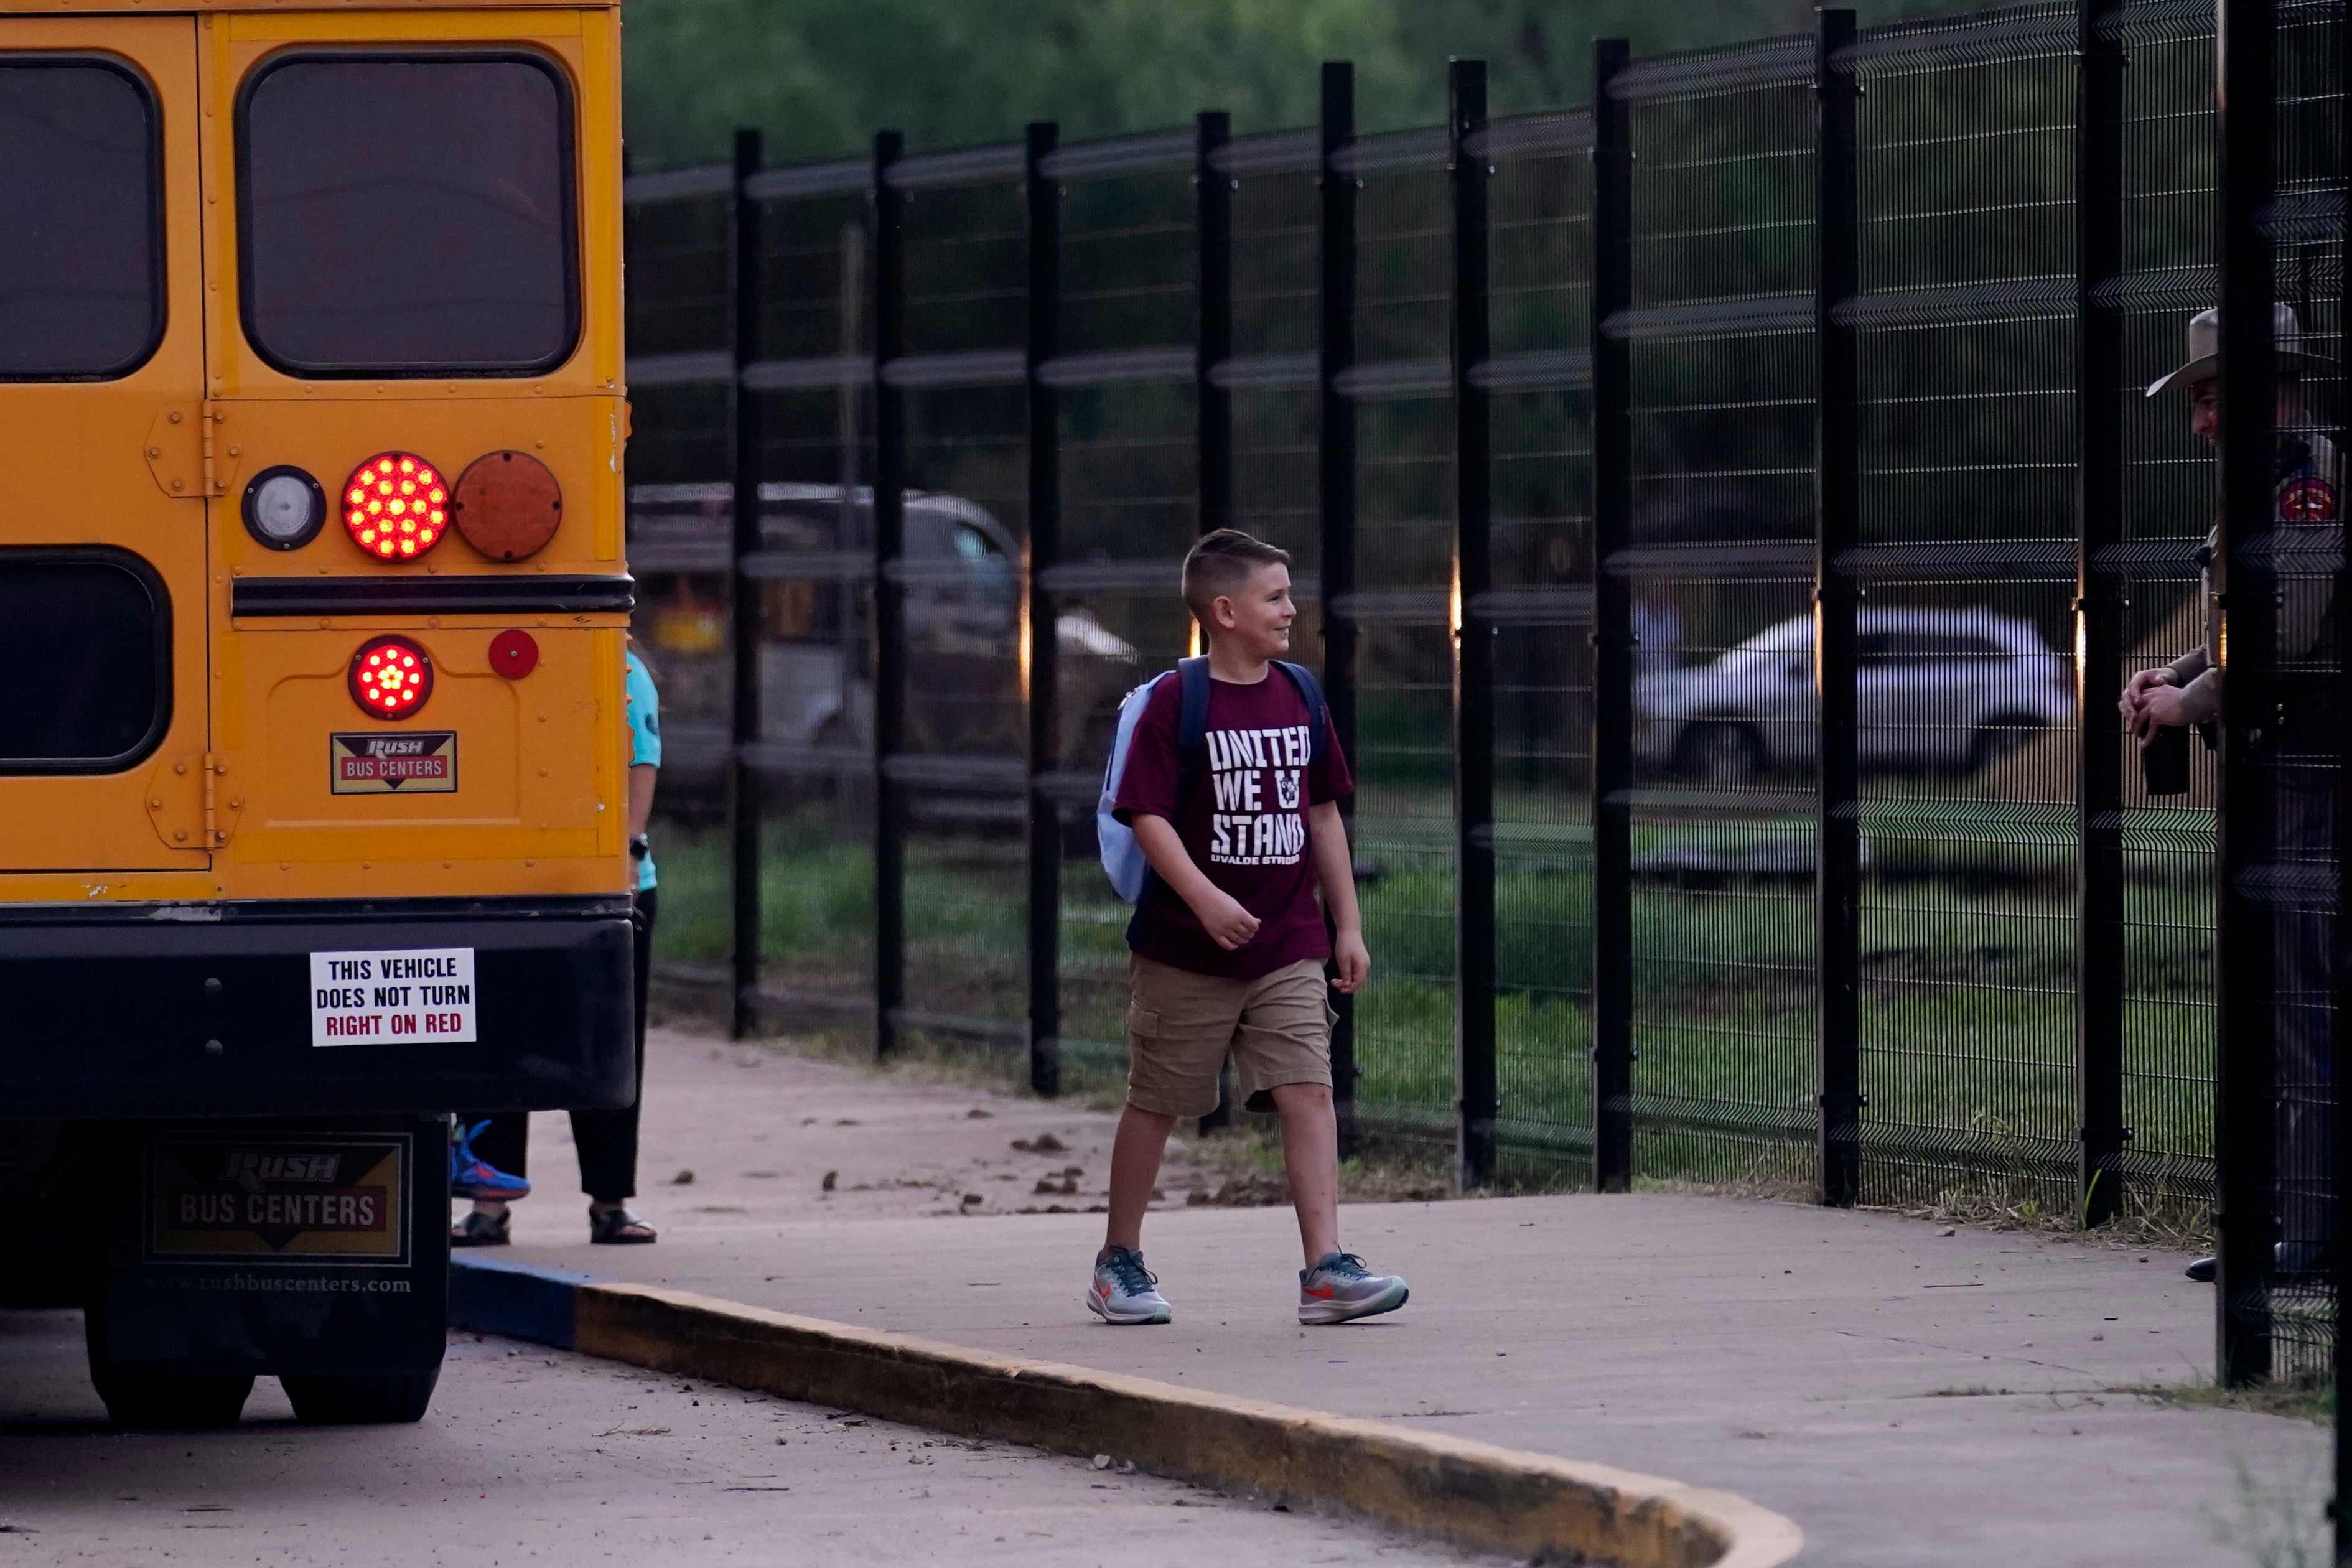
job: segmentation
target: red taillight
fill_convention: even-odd
[[[438,542],[447,527],[449,495],[446,482],[430,464],[410,453],[387,452],[372,458],[353,472],[342,489],[341,504],[346,528],[355,543],[373,555],[384,561],[404,561],[423,555]]]
[[[364,711],[379,719],[401,719],[420,710],[430,695],[435,679],[430,657],[420,645],[404,637],[386,636],[370,640],[354,652],[347,681],[352,700]]]

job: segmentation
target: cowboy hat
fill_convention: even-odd
[[[2146,395],[2150,398],[2175,385],[2188,386],[2218,374],[2220,312],[2210,309],[2191,318],[2188,330],[2189,357],[2187,363],[2147,386]],[[2328,366],[2334,362],[2304,350],[2298,321],[2293,308],[2284,303],[2274,303],[2273,333],[2277,364],[2282,371]]]

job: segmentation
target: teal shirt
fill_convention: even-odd
[[[626,652],[625,702],[631,745],[629,765],[660,765],[662,751],[659,729],[659,702],[657,691],[645,665],[633,649]],[[649,854],[638,862],[637,891],[652,890],[657,885],[654,858]]]

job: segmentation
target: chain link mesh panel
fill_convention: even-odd
[[[872,1010],[873,661],[871,658],[873,303],[871,206],[864,183],[845,167],[836,189],[774,196],[758,204],[761,286],[758,361],[747,370],[745,396],[756,398],[761,513],[760,551],[749,564],[761,628],[756,763],[761,782],[760,1003],[763,1016],[793,1027],[864,1030]]]
[[[2121,639],[2126,675],[2161,666],[2202,646],[2204,622],[2195,557],[2213,520],[2215,479],[2210,446],[2192,434],[2186,390],[2150,399],[2146,385],[2183,361],[2189,318],[2216,303],[2210,192],[2215,176],[2212,17],[2128,6],[2112,31],[2130,64],[2122,80],[2122,271],[2106,293],[2122,315],[2125,381],[2111,390],[2124,408],[2123,537],[2104,563],[2126,604]],[[2186,789],[2153,795],[2137,747],[2113,725],[2102,728],[2109,743],[2124,749],[2124,1016],[2123,1121],[2132,1130],[2126,1181],[2145,1207],[2200,1214],[2213,1189],[2213,818],[2219,771],[2204,740],[2189,740]]]
[[[1862,542],[1845,568],[1864,582],[1857,672],[1866,862],[1861,942],[1864,1201],[2063,1212],[2076,1180],[2074,976],[2074,25],[2072,6],[2042,6],[1865,33],[1840,65],[1860,81],[1861,293],[1845,308],[1859,331],[1864,399]]]
[[[1602,564],[1634,576],[1639,777],[1633,817],[1635,1170],[1653,1176],[1801,1184],[1810,1179],[1814,1040],[1812,629],[1814,163],[1810,43],[1801,40],[1638,65],[1618,79],[1632,101],[1633,305],[1604,328],[1631,341],[1634,480],[1630,559]]]
[[[1486,160],[1491,172],[1489,271],[1491,358],[1476,371],[1490,397],[1495,675],[1498,1139],[1507,1163],[1574,1168],[1590,1145],[1591,885],[1591,121],[1578,111],[1496,121],[1470,153]]]
[[[656,926],[656,958],[667,989],[688,985],[698,997],[723,996],[731,932],[728,916],[728,860],[722,826],[730,741],[729,577],[732,300],[731,171],[702,170],[704,189],[687,195],[646,194],[632,180],[624,211],[632,425],[628,455],[627,555],[638,585],[633,632],[656,677],[663,702],[665,767],[656,799],[657,868],[671,913]]]
[[[1055,387],[1060,460],[1061,552],[1049,571],[1056,624],[1056,760],[1070,784],[1061,821],[1060,1041],[1065,1086],[1117,1086],[1127,1067],[1127,905],[1118,898],[1097,859],[1092,815],[1126,692],[1190,652],[1190,623],[1175,593],[1181,563],[1197,531],[1196,461],[1201,432],[1194,384],[1198,241],[1192,137],[1132,138],[1127,150],[1142,166],[1062,172],[1057,342],[1045,372]]]
[[[1365,1126],[1451,1141],[1454,1118],[1454,900],[1452,774],[1454,434],[1450,390],[1451,202],[1443,132],[1412,132],[1359,140],[1344,154],[1339,174],[1358,180],[1356,363],[1340,390],[1353,400],[1356,426],[1357,587],[1346,610],[1359,628],[1355,844],[1366,937],[1377,961],[1355,1007],[1358,1119]]]
[[[905,793],[905,1033],[950,1042],[1016,1048],[1026,1040],[1024,926],[1014,915],[1026,906],[1023,645],[1027,516],[1027,408],[1022,364],[1027,330],[1028,216],[1016,153],[983,182],[917,182],[905,212],[905,357],[896,373],[907,420],[905,534],[898,572],[905,600],[905,751],[882,762]]]

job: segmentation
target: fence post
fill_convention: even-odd
[[[2217,33],[2219,164],[2221,556],[2231,592],[2222,595],[2223,695],[2215,878],[2217,977],[2216,1110],[2217,1374],[2226,1387],[2266,1380],[2273,1366],[2268,1291],[2276,1229],[2273,1057],[2273,910],[2248,886],[2248,872],[2273,859],[2275,613],[2271,571],[2248,547],[2269,527],[2276,452],[2273,326],[2273,246],[2263,226],[2274,184],[2273,0],[2220,0]]]
[[[1059,766],[1058,617],[1045,574],[1061,555],[1060,437],[1057,397],[1040,376],[1040,366],[1056,353],[1060,282],[1058,184],[1040,165],[1057,145],[1055,124],[1032,122],[1027,126],[1024,172],[1027,232],[1026,363],[1029,556],[1027,624],[1028,788],[1027,906],[1030,1087],[1040,1097],[1059,1093],[1059,925],[1062,853],[1060,807],[1048,778]]]
[[[759,739],[761,608],[759,585],[748,574],[746,560],[762,549],[759,395],[744,384],[744,369],[759,358],[761,241],[759,205],[747,193],[746,183],[763,164],[761,132],[752,128],[735,132],[730,213],[732,363],[730,388],[732,473],[730,624],[732,661],[727,809],[730,858],[731,927],[730,1037],[740,1039],[756,1028],[760,969],[761,779],[750,750]]]
[[[1825,8],[1818,13],[1815,71],[1817,111],[1817,530],[1816,595],[1818,666],[1817,931],[1819,1151],[1822,1203],[1852,1206],[1860,1194],[1859,960],[1859,822],[1857,620],[1861,584],[1840,560],[1856,542],[1859,517],[1859,363],[1855,332],[1838,320],[1838,308],[1858,290],[1859,260],[1855,79],[1835,56],[1855,35],[1853,11]]]
[[[1457,1185],[1465,1190],[1488,1184],[1495,1174],[1497,1103],[1495,1004],[1495,886],[1493,747],[1493,638],[1486,597],[1491,584],[1489,405],[1481,376],[1489,346],[1486,124],[1486,71],[1484,60],[1454,59],[1449,63],[1449,126],[1453,208],[1453,392],[1455,413],[1455,624],[1454,712],[1455,825],[1455,1028],[1457,1093]]]
[[[2122,110],[2124,58],[2120,41],[2102,35],[2100,23],[2118,8],[2118,0],[2078,0],[2078,93],[2076,115],[2077,416],[2081,445],[2077,477],[2079,660],[2076,710],[2080,724],[2076,787],[2078,846],[2076,1005],[2081,1200],[2084,1226],[2099,1226],[2120,1212],[2123,1205],[2124,870],[2121,822],[2123,749],[2113,700],[2124,679],[2124,602],[2119,577],[2100,566],[2100,553],[2121,542],[2125,462],[2122,407],[2123,323],[2119,311],[2099,299],[2099,288],[2122,268]]]
[[[2352,733],[2338,726],[2334,819],[2337,825],[2333,867],[2337,890],[2332,963],[2331,1026],[2352,1016],[2352,944],[2347,939],[2344,824],[2352,823]],[[2332,1521],[2336,1565],[2352,1564],[2352,1426],[2344,1419],[2340,1405],[2333,1426],[2333,1485],[2328,1514]],[[2352,1247],[2339,1244],[2330,1248],[2329,1275],[2336,1308],[2333,1317],[2329,1372],[2336,1388],[2342,1389],[2352,1373],[2352,1330],[2347,1322],[2344,1303],[2352,1300]],[[2352,1093],[2336,1089],[2331,1093],[2328,1118],[2330,1200],[2338,1216],[2352,1192]],[[2337,712],[2352,711],[2352,639],[2338,626],[2334,652]],[[2334,604],[2352,604],[2352,561],[2340,562],[2332,584]],[[2352,112],[2352,94],[2338,110]]]
[[[2352,906],[2345,892],[2347,872],[2346,826],[2352,823],[2352,731],[2338,724],[2333,868],[2337,887],[2332,952],[2331,1039],[2339,1037],[2352,1012]],[[2336,1564],[2352,1564],[2352,1426],[2343,1418],[2340,1394],[2334,1426],[2333,1489],[2329,1507]],[[2352,1203],[2352,1093],[2337,1086],[2330,1095],[2328,1134],[2330,1197],[2340,1230],[2346,1204]],[[2352,1248],[2339,1241],[2332,1251],[2332,1286],[2336,1303],[2330,1373],[2339,1392],[2352,1376],[2352,1339],[2344,1304],[2352,1301]],[[2344,137],[2352,131],[2352,68],[2339,83],[2336,133],[2339,163],[2334,172],[2339,179],[2352,181],[2352,145]],[[2331,656],[2336,662],[2337,713],[2352,712],[2352,638],[2338,623]],[[2342,559],[2332,584],[2332,605],[2352,605],[2352,559]],[[2338,405],[2336,440],[2340,450],[2347,443],[2345,411]],[[2347,286],[2338,279],[2338,322],[2343,321]],[[2339,328],[2339,353],[2347,341]]]
[[[893,362],[905,353],[904,199],[890,181],[903,144],[899,132],[885,131],[875,136],[872,194],[875,208],[875,471],[873,494],[874,759],[874,971],[877,1054],[887,1057],[897,1047],[897,1017],[904,1001],[904,800],[891,769],[904,742],[906,670],[903,586],[896,575],[903,547],[907,445],[904,393],[891,383]]]
[[[1596,1192],[1630,1191],[1633,1159],[1632,1080],[1631,815],[1633,658],[1630,582],[1610,566],[1630,540],[1632,504],[1631,362],[1627,341],[1612,333],[1609,319],[1630,306],[1632,294],[1630,111],[1612,93],[1612,81],[1630,61],[1626,39],[1601,39],[1594,43],[1592,275],[1589,331],[1592,409],[1592,538],[1589,567],[1594,619],[1592,641],[1592,729],[1590,736],[1592,935],[1591,1075],[1591,1175]]]
[[[1356,427],[1354,404],[1339,390],[1339,378],[1355,362],[1357,181],[1335,163],[1355,138],[1352,63],[1327,60],[1320,68],[1319,257],[1319,398],[1318,482],[1320,616],[1324,641],[1324,682],[1333,739],[1352,765],[1357,763],[1356,663],[1358,634],[1349,602],[1355,584],[1356,510]],[[1350,1156],[1357,1149],[1354,996],[1333,994],[1332,1072],[1340,1153]],[[1355,841],[1353,802],[1342,808],[1350,843]]]

